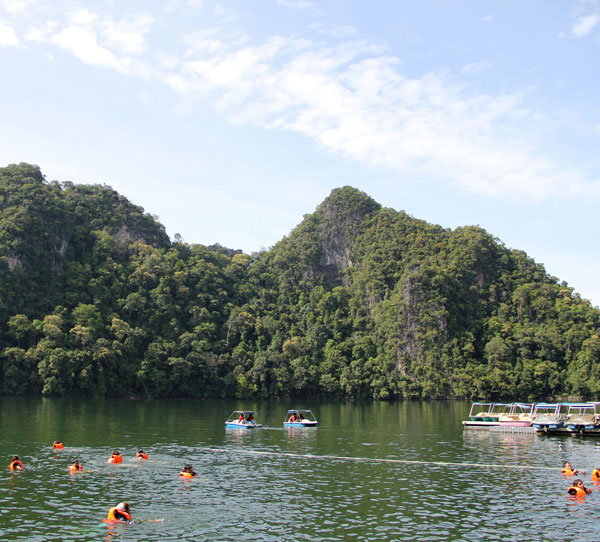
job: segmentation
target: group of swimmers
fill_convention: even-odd
[[[568,488],[567,493],[572,496],[580,498],[585,496],[591,494],[591,489],[587,488],[579,477],[572,481],[571,487]],[[570,462],[566,462],[561,471],[562,474],[567,477],[571,476],[575,476],[579,474],[585,475],[586,471],[580,471],[573,468]],[[591,477],[594,482],[600,482],[600,469],[594,468],[591,473]]]
[[[117,505],[109,509],[106,521],[130,522],[132,517],[129,504],[126,502],[122,502]],[[9,464],[10,471],[20,471],[24,470],[24,465],[18,456],[14,455]],[[186,464],[183,469],[178,475],[182,478],[192,478],[198,476],[190,464]],[[106,463],[119,464],[123,462],[123,458],[119,451],[114,450]],[[80,471],[83,471],[83,467],[79,461],[75,459],[68,468],[70,474]],[[147,460],[148,456],[141,448],[136,454],[135,460]],[[60,441],[54,441],[51,448],[59,450],[64,448],[64,444]]]

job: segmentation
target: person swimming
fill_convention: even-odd
[[[109,521],[130,522],[132,518],[129,503],[125,502],[121,502],[116,506],[109,509],[107,516],[107,520]]]
[[[197,476],[197,473],[193,470],[191,465],[185,465],[183,470],[179,474],[180,477],[187,478],[191,478]]]
[[[140,459],[145,460],[149,459],[148,458],[148,456],[141,448],[137,453],[135,459],[140,460]]]
[[[575,469],[575,471],[573,468],[570,462],[565,462],[563,467],[561,471],[562,474],[566,476],[577,475],[579,471]]]
[[[75,472],[83,470],[83,466],[76,460],[69,466],[69,471],[71,474]]]
[[[111,455],[107,462],[116,464],[118,463],[122,463],[122,457],[118,451],[114,450]]]
[[[591,490],[585,487],[581,479],[575,479],[571,487],[566,491],[569,495],[577,497],[584,497],[587,495],[591,494]]]
[[[20,461],[19,456],[13,456],[11,461],[9,465],[9,469],[13,471],[20,471],[24,469],[24,464]]]
[[[55,440],[53,443],[52,448],[57,449],[62,449],[64,448],[64,444],[60,441]]]

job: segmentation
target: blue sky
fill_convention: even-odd
[[[160,218],[171,238],[178,232],[187,243],[220,244],[250,253],[271,246],[288,233],[336,187],[351,185],[364,191],[381,204],[445,227],[478,224],[512,248],[522,249],[595,305],[600,305],[599,267],[600,133],[600,1],[514,1],[394,0],[241,0],[87,1],[0,0],[0,166],[24,161],[38,164],[49,180],[107,184]]]

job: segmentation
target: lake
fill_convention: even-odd
[[[600,439],[464,430],[460,422],[468,416],[470,404],[463,402],[343,403],[330,402],[176,401],[52,399],[4,397],[0,399],[1,460],[0,533],[1,540],[136,541],[173,540],[264,541],[421,540],[425,541],[474,540],[530,541],[587,538],[596,531],[600,494],[589,478],[593,466],[600,466]],[[567,460],[589,473],[582,478],[594,492],[581,502],[566,497],[569,482],[560,475],[561,464]],[[247,430],[225,429],[224,420],[236,409],[256,410],[263,429]],[[282,428],[287,408],[312,408],[319,421],[319,428]],[[130,502],[134,524],[103,524],[108,509],[121,501]],[[11,473],[7,467],[12,455],[19,455],[26,466],[24,472]],[[199,476],[185,481],[177,474],[189,462]],[[125,458],[122,465],[111,465],[106,462],[114,448]],[[67,466],[77,458],[86,470],[70,476]],[[147,462],[133,460],[139,447],[149,454]],[[55,439],[63,441],[66,447],[58,452],[50,447]]]

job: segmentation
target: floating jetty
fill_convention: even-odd
[[[551,435],[581,437],[600,437],[600,430],[587,430],[574,431],[566,428],[543,430],[538,430],[531,426],[526,427],[512,426],[507,426],[498,424],[492,425],[489,423],[486,424],[482,422],[478,424],[473,422],[463,422],[464,429],[485,430],[495,433],[524,434]]]

